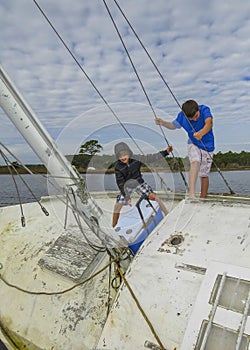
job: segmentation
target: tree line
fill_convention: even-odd
[[[112,172],[114,171],[114,164],[116,160],[115,155],[99,154],[103,148],[97,140],[90,140],[81,145],[81,146],[78,154],[66,156],[71,163],[80,172],[84,172],[88,169],[99,171]],[[245,151],[237,152],[229,151],[225,153],[219,152],[214,154],[213,161],[212,170],[216,170],[217,167],[223,170],[231,170],[250,169],[250,152]],[[188,157],[168,157],[155,160],[150,153],[146,155],[135,155],[135,157],[141,161],[145,165],[142,170],[146,171],[155,168],[161,169],[164,171],[177,171],[181,170],[184,171],[189,169],[189,162]],[[28,165],[31,171],[38,173],[46,173],[46,168],[40,164],[35,164],[33,165]],[[12,162],[13,166],[21,173],[27,173],[17,162]],[[0,166],[0,174],[7,173],[8,169],[4,166]]]
[[[101,148],[98,148],[94,153],[90,154],[87,150],[82,148],[82,152],[80,152],[72,158],[72,163],[78,170],[83,171],[87,169],[87,168],[99,170],[105,170],[105,168],[107,172],[113,172],[114,164],[116,160],[115,155],[99,155]],[[229,170],[234,169],[250,169],[250,152],[242,151],[240,153],[229,151],[225,153],[219,152],[214,154],[213,161],[212,170],[214,170],[218,167],[221,169]],[[152,154],[146,155],[135,155],[135,157],[141,161],[145,165],[144,170],[147,170],[147,168],[160,168],[165,169],[167,168],[172,171],[185,170],[189,169],[189,162],[188,157],[174,157],[174,158],[170,156],[156,161],[152,161]]]
[[[89,168],[113,170],[114,164],[116,160],[114,155],[98,155],[103,148],[98,142],[97,140],[90,140],[81,145],[80,149],[79,154],[74,156],[71,163],[79,169],[85,169]],[[219,152],[216,154],[214,154],[213,161],[212,170],[217,168],[217,167],[225,169],[231,169],[250,168],[250,152],[242,151],[239,153],[229,151],[225,153]],[[189,162],[188,157],[183,158],[179,157],[171,157],[159,159],[156,161],[154,161],[151,154],[146,155],[136,155],[135,157],[145,164],[145,168],[150,167],[166,168],[167,163],[171,171],[186,170],[189,166]]]

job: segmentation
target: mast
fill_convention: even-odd
[[[1,66],[0,67],[0,105],[15,126],[42,162],[46,167],[49,173],[53,176],[59,175],[65,178],[55,179],[62,188],[72,183],[72,179],[76,179],[78,176],[67,160],[59,151],[55,143],[23,98],[17,90]]]
[[[108,234],[100,229],[98,222],[102,214],[102,210],[92,198],[87,191],[83,180],[76,172],[70,163],[57,147],[54,141],[16,88],[2,67],[0,65],[0,105],[6,114],[45,166],[50,174],[64,191],[71,190],[67,192],[73,209],[78,210],[81,216],[87,224],[97,235],[104,245],[108,245],[120,244],[119,238],[112,228]],[[111,242],[108,242],[110,237]]]

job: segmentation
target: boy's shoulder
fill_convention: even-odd
[[[200,113],[205,117],[209,117],[211,116],[212,118],[212,114],[210,110],[210,107],[206,105],[200,105],[199,108]]]

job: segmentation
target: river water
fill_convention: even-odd
[[[20,196],[22,203],[31,202],[36,198],[39,200],[41,196],[58,193],[56,189],[55,191],[51,186],[47,187],[47,177],[40,175],[22,175],[22,179],[18,176],[14,176],[15,183],[11,175],[0,175],[0,206],[5,206],[17,204],[19,203],[18,194]],[[209,193],[230,193],[230,187],[236,194],[245,194],[250,195],[250,170],[246,170],[242,171],[228,171],[219,173],[215,172],[210,173],[210,182]],[[143,173],[144,180],[157,190],[163,190],[162,183],[168,188],[173,191],[185,191],[185,185],[182,177],[180,173],[159,173],[159,175],[150,173]],[[118,191],[115,181],[114,174],[88,174],[82,176],[85,178],[87,187],[89,191]],[[182,173],[182,174],[187,180],[187,173]],[[196,190],[199,191],[199,182]]]

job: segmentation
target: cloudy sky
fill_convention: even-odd
[[[164,133],[155,125],[153,112],[137,78],[108,13],[103,0],[37,0],[37,1],[88,77],[81,70],[45,19],[33,0],[0,0],[0,18],[1,22],[0,43],[0,63],[31,108],[61,149],[64,154],[76,153],[82,143],[91,138],[96,138],[103,146],[105,153],[110,152],[117,141],[126,140],[134,144],[128,137],[132,136],[146,154],[151,148],[162,149],[166,147],[166,140],[173,145],[176,155],[185,155],[187,138],[183,130],[171,131],[164,129]],[[182,0],[116,0],[148,51],[179,103],[191,98],[210,107],[214,117],[214,130],[216,141],[216,152],[250,150],[250,115],[249,111],[250,93],[250,0],[241,0],[240,4],[233,0],[218,1]],[[105,0],[108,6],[142,82],[151,104],[156,114],[168,120],[173,120],[179,111],[179,107],[138,42],[118,8],[114,0]],[[38,162],[36,157],[1,109],[0,114],[1,127],[0,141],[9,148],[25,163]],[[98,92],[93,88],[92,81]]]

